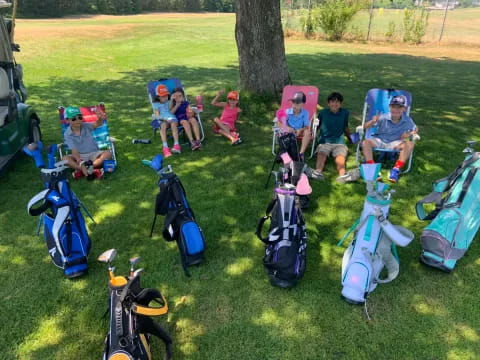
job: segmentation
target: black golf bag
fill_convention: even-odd
[[[286,184],[279,187],[275,188],[275,196],[266,209],[266,215],[260,219],[256,232],[257,237],[266,245],[263,261],[266,271],[272,285],[284,288],[292,287],[302,278],[306,268],[306,253],[307,239],[305,222],[301,209],[296,200],[295,187],[290,184]],[[268,219],[270,219],[269,233],[265,237],[261,234],[263,226]]]
[[[145,288],[140,287],[140,277],[138,275],[131,277],[115,276],[109,280],[109,300],[110,328],[105,340],[105,347],[103,360],[151,360],[150,345],[150,335],[156,336],[165,343],[166,350],[164,359],[169,360],[172,356],[172,340],[167,332],[157,323],[151,317],[158,316],[168,313],[168,305],[162,294],[157,289]]]
[[[190,276],[187,267],[201,263],[204,259],[205,241],[203,233],[197,222],[196,224],[194,213],[187,201],[185,189],[176,174],[172,172],[162,172],[158,184],[160,190],[156,198],[154,219],[152,224],[150,236],[152,236],[156,220],[157,215],[165,216],[165,219],[162,234],[166,241],[176,241],[180,252],[182,265],[186,275]]]
[[[27,208],[28,213],[33,216],[42,215],[42,220],[44,227],[44,237],[53,263],[58,267],[63,269],[65,275],[70,279],[85,274],[88,270],[87,258],[91,247],[91,242],[86,227],[84,218],[81,211],[81,203],[71,189],[66,178],[68,169],[61,162],[56,164],[54,168],[48,169],[42,168],[41,173],[46,189],[34,196],[29,202]],[[37,207],[33,206],[40,202],[42,203]]]

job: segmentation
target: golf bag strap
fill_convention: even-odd
[[[174,222],[179,213],[179,210],[175,208],[176,209],[170,209],[166,215],[165,218],[162,233],[163,236],[166,241],[174,241],[176,237],[175,231],[173,235],[170,233],[169,228]]]
[[[376,218],[379,219],[380,225],[382,229],[384,235],[390,239],[394,244],[404,247],[408,245],[414,238],[414,234],[408,229],[402,226],[394,225],[388,220],[383,217],[381,221],[378,217]]]
[[[383,263],[387,271],[387,277],[383,279],[377,277],[376,281],[381,284],[387,283],[392,281],[398,276],[399,272],[399,263],[395,256],[392,252],[392,247],[394,246],[391,240],[384,234],[383,234],[380,240],[380,242],[377,248],[377,254]]]
[[[265,222],[269,219],[271,219],[271,215],[270,215],[274,207],[277,202],[277,198],[275,196],[275,198],[271,200],[266,209],[266,214],[260,220],[257,226],[256,232],[255,233],[258,238],[263,242],[267,244],[267,243],[271,243],[267,240],[269,240],[269,234],[265,237],[262,236],[261,232]]]
[[[145,288],[136,296],[136,300],[133,304],[132,309],[133,312],[141,315],[150,316],[158,316],[166,314],[168,311],[168,305],[165,299],[161,293],[157,289]],[[159,307],[154,307],[148,306],[152,301],[163,306]]]
[[[462,173],[464,169],[480,159],[480,152],[475,152],[471,157],[463,161],[457,168],[448,177],[448,182],[445,189],[444,188],[444,192],[449,191],[450,189],[457,179]]]
[[[138,332],[141,334],[150,334],[157,337],[163,341],[166,347],[166,351],[164,359],[167,360],[171,360],[173,351],[172,344],[172,340],[168,333],[159,325],[149,317],[145,316],[138,316]]]
[[[422,199],[417,202],[415,208],[417,216],[419,220],[430,220],[434,218],[442,208],[441,204],[442,202],[442,192],[434,191],[426,196]],[[424,207],[425,204],[430,204],[435,202],[436,206],[434,210],[427,214]]]
[[[44,200],[47,198],[48,194],[51,190],[50,189],[46,189],[37,194],[28,202],[27,207],[27,212],[32,216],[37,216],[41,214],[46,211],[49,207],[49,206],[48,202]],[[43,204],[36,208],[32,207],[41,200],[43,200]]]
[[[475,176],[479,169],[480,168],[471,168],[469,172],[462,185],[462,189],[460,193],[456,202],[447,204],[445,207],[459,207],[461,206],[470,186]]]
[[[59,233],[61,228],[70,214],[70,207],[67,205],[61,207],[57,209],[57,213],[52,227],[52,232],[57,249],[62,257],[62,262],[66,262],[64,250],[61,244],[59,237]]]

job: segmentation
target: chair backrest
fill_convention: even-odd
[[[102,125],[96,128],[92,133],[93,136],[99,148],[103,150],[111,148],[111,143],[107,119],[105,118]],[[97,108],[100,108],[100,111],[106,114],[105,105],[101,103],[93,106],[79,107],[81,113],[83,117],[83,121],[86,123],[93,123],[97,121],[97,117],[96,112]],[[67,120],[65,118],[65,107],[61,106],[58,109],[62,132],[62,136],[69,125]]]
[[[10,88],[9,79],[6,71],[2,68],[0,68],[0,127],[4,125],[7,117],[8,115],[8,98],[10,94]]]
[[[166,86],[170,94],[172,94],[173,90],[177,88],[181,88],[184,89],[184,87],[180,79],[176,78],[170,78],[166,79],[162,79],[151,81],[147,84],[147,91],[150,103],[152,103],[154,98],[157,95],[156,90],[159,85],[163,85]]]
[[[305,110],[308,110],[309,116],[310,123],[314,117],[316,113],[318,103],[318,99],[319,91],[317,87],[305,85],[306,86],[292,85],[288,85],[284,87],[282,94],[281,109],[287,109],[292,107],[291,99],[295,93],[301,91],[306,95],[306,102],[304,105]]]
[[[389,112],[389,104],[391,99],[395,96],[402,95],[406,97],[407,101],[407,106],[406,113],[409,114],[411,109],[412,101],[412,97],[411,93],[405,90],[389,89],[381,89],[375,88],[369,90],[366,95],[365,100],[363,119],[362,124],[372,119],[372,117],[378,114],[387,113]],[[365,136],[367,138],[371,137],[376,131],[375,127],[367,129]]]

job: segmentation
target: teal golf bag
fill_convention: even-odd
[[[361,216],[337,245],[341,244],[353,231],[354,239],[344,253],[342,264],[342,284],[343,288],[341,294],[343,299],[350,303],[361,304],[365,302],[368,294],[375,290],[378,284],[392,282],[399,274],[399,262],[395,245],[406,246],[413,240],[414,235],[408,229],[391,224],[388,218],[392,191],[388,191],[388,185],[375,180],[380,170],[380,164],[363,164],[360,169],[361,175],[367,183],[367,194]],[[380,278],[380,274],[385,267],[388,274],[386,278]]]
[[[421,235],[422,253],[420,259],[424,264],[449,272],[453,270],[458,260],[464,256],[475,236],[480,226],[480,152],[475,152],[469,147],[464,151],[469,153],[463,162],[448,176],[432,183],[434,191],[425,197],[416,204],[417,217],[421,220],[432,220],[430,224],[423,230]],[[435,209],[427,215],[424,204],[435,203]]]

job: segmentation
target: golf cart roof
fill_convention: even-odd
[[[6,25],[5,20],[2,14],[0,12],[0,63],[13,63],[13,57],[12,48],[10,40],[10,35]],[[6,2],[7,1],[0,0],[0,8],[10,7],[11,4]]]

